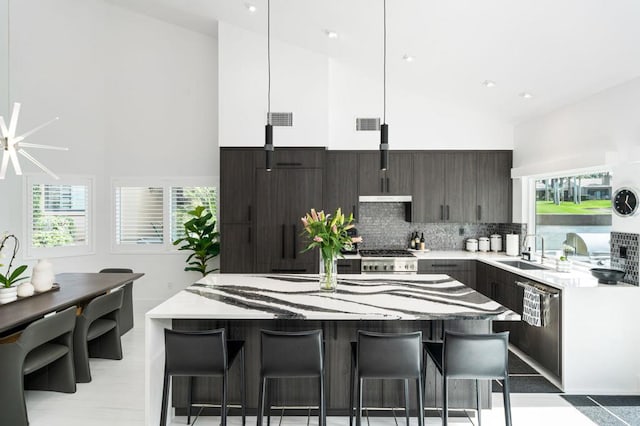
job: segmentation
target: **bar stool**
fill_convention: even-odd
[[[422,344],[422,332],[402,333],[393,334],[358,331],[357,344],[352,345],[352,369],[350,385],[350,425],[353,425],[353,406],[356,405],[356,425],[361,426],[362,402],[364,379],[404,379],[404,394],[407,425],[409,425],[409,418],[408,385],[410,379],[414,379],[417,391],[418,419],[418,425],[423,426],[424,422],[423,393],[423,376],[421,350]],[[357,383],[357,389],[354,394],[354,379]]]
[[[227,418],[227,398],[228,372],[235,360],[239,358],[240,365],[242,425],[246,423],[245,406],[244,341],[238,340],[226,340],[224,329],[197,331],[181,331],[165,329],[165,363],[161,418],[160,425],[165,426],[167,422],[168,397],[170,380],[172,376],[189,376],[188,401],[188,415],[187,424],[190,424],[192,401],[192,377],[199,376],[222,377],[221,425],[226,426]],[[196,417],[200,414],[202,408]]]
[[[508,361],[508,339],[509,331],[505,332],[489,334],[464,334],[445,331],[444,342],[435,342],[427,341],[424,345],[424,351],[434,362],[437,369],[443,377],[443,426],[448,424],[448,405],[447,380],[451,378],[456,379],[476,379],[476,400],[478,416],[478,424],[481,425],[481,399],[479,381],[484,380],[503,379],[503,394],[506,426],[511,426],[511,412],[509,390]]]
[[[261,354],[260,383],[257,416],[257,425],[262,426],[263,413],[266,401],[270,401],[267,388],[268,380],[283,378],[294,378],[317,377],[319,381],[319,425],[326,425],[326,410],[324,392],[324,363],[322,339],[322,330],[318,330],[295,332],[284,332],[261,330]],[[269,420],[270,403],[267,404],[268,411],[267,415]]]

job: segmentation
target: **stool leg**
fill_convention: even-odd
[[[417,380],[416,379],[417,397],[418,419],[418,426],[424,426],[424,405],[423,388],[422,377]]]
[[[503,383],[503,396],[505,411],[505,422],[507,426],[512,426],[511,408],[510,404],[509,383],[509,378],[506,374]]]
[[[260,385],[258,402],[257,415],[257,426],[262,426],[263,415],[264,405],[264,395],[266,387],[266,380],[262,375],[260,378]]]
[[[265,387],[265,400],[266,404],[265,408],[267,420],[267,426],[270,426],[270,415],[272,406],[271,397],[271,392],[269,388],[269,382],[267,379],[266,383],[267,383]]]
[[[443,383],[443,390],[442,388],[443,394],[443,425],[446,426],[448,423],[448,396],[447,381],[448,381],[447,377],[443,375],[442,377]]]
[[[192,399],[193,377],[189,375],[188,379],[187,400],[188,407],[187,408],[187,425],[190,425],[191,414],[192,404]]]
[[[227,397],[228,379],[228,375],[226,369],[223,376],[222,385],[222,392],[221,415],[221,426],[227,426]]]
[[[319,426],[325,426],[326,421],[324,412],[325,410],[324,384],[324,379],[322,374],[319,378],[319,400],[320,398],[319,405]]]
[[[405,406],[406,426],[410,426],[410,422],[409,403],[409,381],[408,379],[404,379],[404,400]]]
[[[355,385],[354,381],[355,369],[354,357],[352,355],[351,360],[350,383],[349,406],[349,426],[353,426],[353,419],[354,409],[356,405],[354,389]]]
[[[365,380],[359,377],[357,379],[357,396],[356,419],[356,426],[361,426],[362,403],[363,401],[363,381]]]
[[[161,413],[160,426],[166,426],[167,422],[168,397],[170,381],[170,378],[165,367],[164,376],[163,390],[162,399],[162,404]]]
[[[478,422],[478,426],[481,426],[481,403],[480,384],[480,380],[476,380],[475,382],[476,388],[476,400],[477,408]]]
[[[246,398],[245,391],[246,393],[245,370],[245,356],[244,345],[240,351],[240,377],[241,385],[240,389],[241,397],[241,404],[242,426],[246,426]]]

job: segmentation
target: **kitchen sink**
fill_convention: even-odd
[[[507,260],[503,261],[497,261],[497,262],[502,264],[520,269],[527,270],[544,270],[549,269],[540,265],[534,264],[528,262],[516,260]]]

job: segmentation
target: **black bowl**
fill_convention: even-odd
[[[602,284],[615,284],[623,278],[626,272],[620,270],[601,268],[594,268],[590,270],[594,277],[598,278],[598,282]]]

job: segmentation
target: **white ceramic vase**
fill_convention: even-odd
[[[31,283],[33,286],[36,292],[42,292],[50,290],[52,288],[55,276],[53,271],[53,267],[51,263],[46,259],[41,259],[33,268],[31,279]]]
[[[34,286],[29,282],[21,284],[20,284],[17,289],[17,295],[20,297],[29,297],[33,295],[35,290]]]
[[[12,302],[16,300],[17,300],[17,287],[13,286],[11,287],[0,287],[0,304],[4,304]]]

